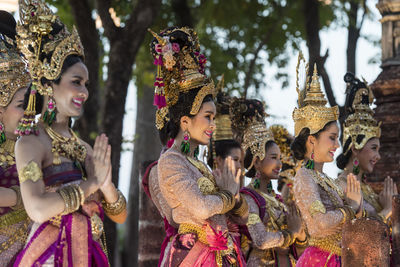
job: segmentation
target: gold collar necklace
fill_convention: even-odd
[[[81,144],[78,138],[74,132],[69,127],[69,131],[72,137],[68,138],[61,135],[48,126],[45,126],[45,130],[46,132],[52,140],[53,165],[57,165],[61,164],[60,156],[70,159],[72,161],[77,161],[84,164],[87,153],[87,150],[85,146]]]

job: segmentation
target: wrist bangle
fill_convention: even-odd
[[[102,202],[102,206],[106,214],[113,216],[119,215],[121,213],[126,209],[126,200],[124,196],[120,190],[118,189],[117,188],[118,198],[114,203],[110,203],[106,202],[103,198]]]
[[[307,235],[304,241],[300,241],[297,239],[296,238],[295,244],[300,247],[304,247],[308,246],[308,240]]]
[[[295,240],[293,235],[290,231],[286,230],[282,230],[281,232],[282,232],[284,238],[284,242],[282,246],[282,248],[286,248],[293,244]]]
[[[72,184],[74,185],[69,185],[61,188],[56,191],[60,194],[64,201],[65,205],[64,211],[60,215],[64,215],[72,213],[78,210],[83,202],[84,202],[84,197],[83,190],[78,186],[80,185]]]
[[[232,210],[235,205],[235,200],[231,192],[224,190],[220,190],[220,191],[216,193],[222,199],[223,203],[223,207],[221,211],[221,214],[224,214]]]
[[[234,215],[241,217],[243,217],[246,213],[248,210],[248,204],[245,198],[240,194],[240,199],[238,203],[234,206],[233,210],[232,210]]]

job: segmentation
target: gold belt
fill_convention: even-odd
[[[341,248],[339,244],[338,244],[341,240],[341,233],[337,233],[326,237],[324,238],[310,238],[309,241],[309,246],[313,246],[334,254],[338,256],[341,256]]]
[[[91,222],[91,226],[92,238],[95,240],[99,240],[103,232],[104,228],[103,222],[100,217],[96,214],[94,214],[94,215],[90,217]],[[50,224],[54,225],[52,226],[60,227],[61,223],[62,216],[61,215],[57,215],[49,220]]]
[[[0,229],[6,227],[10,226],[23,221],[27,219],[29,217],[24,209],[17,209],[19,210],[12,211],[0,216]]]
[[[198,240],[204,244],[208,245],[208,243],[205,230],[204,231],[203,227],[197,225],[185,223],[179,225],[178,233],[181,234],[186,234],[193,233],[197,234]]]

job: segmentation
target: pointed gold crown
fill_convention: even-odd
[[[154,37],[150,45],[150,49],[154,59],[154,63],[157,67],[157,76],[154,84],[155,88],[154,105],[158,107],[156,118],[156,127],[161,130],[168,119],[168,108],[176,104],[180,94],[189,92],[190,90],[200,88],[192,104],[190,115],[196,115],[200,109],[202,103],[205,96],[210,95],[215,96],[215,89],[213,81],[205,75],[204,70],[206,59],[204,55],[200,53],[200,45],[198,39],[197,34],[193,29],[185,27],[181,28],[173,27],[165,30],[158,34],[149,29],[149,30]]]
[[[335,121],[339,118],[339,111],[338,106],[330,107],[326,107],[327,100],[321,90],[316,65],[315,63],[311,82],[308,83],[309,79],[307,78],[305,88],[301,91],[298,84],[299,77],[298,76],[298,70],[301,61],[306,62],[303,56],[300,52],[296,71],[297,75],[296,80],[296,88],[299,99],[298,101],[299,107],[294,109],[292,116],[295,124],[295,136],[298,136],[302,129],[307,128],[310,130],[310,134],[314,134],[321,130],[328,122]],[[308,65],[306,68],[306,76],[308,77]]]
[[[69,55],[76,55],[84,58],[84,53],[83,48],[78,34],[74,26],[71,34],[67,29],[65,25],[60,21],[59,17],[53,14],[53,13],[43,0],[19,0],[20,16],[20,20],[17,26],[17,45],[28,61],[28,66],[30,74],[32,78],[32,82],[38,92],[43,95],[47,95],[51,92],[41,84],[42,77],[50,81],[58,78],[61,72],[64,61]]]
[[[374,100],[374,96],[372,91],[365,80],[362,82],[353,76],[351,80],[347,81],[352,87],[348,92],[355,91],[354,98],[351,105],[348,109],[350,112],[344,123],[343,134],[343,143],[345,144],[350,137],[351,142],[344,154],[346,154],[351,148],[353,144],[356,149],[362,149],[364,146],[370,139],[375,137],[380,138],[381,134],[380,121],[379,123],[373,118],[374,112],[370,107]],[[356,141],[358,135],[364,135],[364,137],[360,143]]]
[[[264,105],[262,102],[255,99],[233,98],[233,100],[230,108],[230,112],[232,120],[232,127],[235,133],[235,140],[240,143],[245,154],[248,148],[253,156],[253,160],[248,168],[249,171],[253,167],[254,163],[257,158],[261,159],[261,160],[265,158],[265,144],[269,141],[274,141],[272,133],[268,128],[264,119],[268,116],[264,110]]]
[[[65,59],[71,55],[76,55],[83,58],[84,54],[83,48],[78,33],[74,27],[72,33],[68,32],[67,28],[42,0],[19,0],[20,16],[20,20],[16,26],[17,34],[16,39],[18,48],[24,55],[28,62],[28,69],[32,79],[32,86],[27,107],[16,131],[20,135],[38,134],[38,131],[35,118],[36,113],[36,109],[35,105],[37,92],[42,95],[53,95],[51,87],[42,83],[44,79],[51,81],[56,80],[60,75]]]
[[[21,55],[17,49],[16,45],[12,39],[4,35],[0,35],[0,107],[6,107],[10,103],[15,93],[21,88],[27,88],[31,82],[29,73],[27,72],[26,65]]]
[[[213,141],[226,140],[233,140],[232,125],[231,116],[230,118],[229,110],[231,103],[232,99],[227,93],[223,91],[224,85],[224,76],[223,74],[216,87],[217,91],[216,102],[216,108],[217,114],[216,112],[215,120],[216,128],[213,134]]]

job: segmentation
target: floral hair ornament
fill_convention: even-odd
[[[292,115],[295,125],[295,136],[298,136],[302,129],[307,128],[310,130],[310,134],[314,134],[321,130],[328,122],[335,121],[339,118],[339,111],[338,106],[330,107],[326,107],[327,101],[321,90],[317,70],[316,63],[314,66],[314,70],[310,83],[308,74],[309,68],[302,53],[300,52],[296,69],[296,90],[298,94],[298,108],[295,108]],[[300,90],[299,85],[299,68],[301,63],[304,63],[306,79],[304,89]]]
[[[155,90],[153,103],[158,109],[156,113],[156,126],[159,130],[163,128],[169,119],[169,108],[177,103],[180,94],[186,93],[193,89],[200,88],[192,104],[190,115],[197,115],[205,96],[210,95],[215,96],[214,82],[204,74],[204,67],[207,59],[199,52],[200,46],[196,32],[192,29],[185,27],[180,28],[176,27],[172,27],[165,30],[158,34],[150,29],[148,30],[154,37],[150,45],[150,50],[154,59],[154,63],[157,67],[156,79],[154,84]]]
[[[375,137],[380,138],[381,134],[380,121],[379,123],[373,118],[374,112],[370,107],[374,100],[374,96],[371,89],[367,86],[367,82],[364,80],[363,82],[358,79],[351,73],[347,73],[343,78],[348,85],[347,95],[354,94],[354,98],[352,103],[347,103],[347,110],[349,113],[344,123],[343,132],[343,144],[345,144],[349,138],[351,142],[344,154],[348,153],[353,145],[357,149],[362,149],[368,140]],[[360,143],[356,141],[358,135],[364,135],[364,137]]]
[[[20,21],[17,25],[17,34],[16,39],[18,48],[24,55],[28,62],[28,67],[32,80],[32,85],[28,105],[20,122],[16,132],[20,135],[38,134],[35,118],[36,112],[35,107],[36,97],[36,93],[47,96],[52,96],[53,92],[51,87],[42,83],[43,79],[51,81],[57,79],[61,72],[64,61],[69,55],[76,55],[83,58],[84,54],[83,48],[78,33],[74,27],[71,34],[60,20],[50,9],[43,0],[19,0],[20,14]]]

